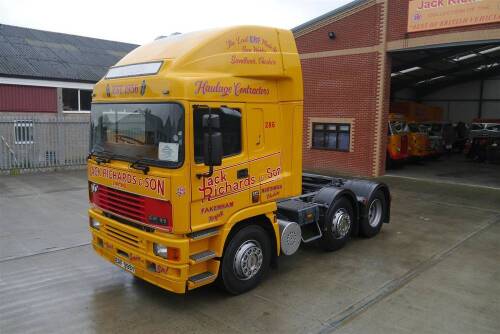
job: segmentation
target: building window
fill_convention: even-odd
[[[33,144],[34,142],[33,127],[33,121],[29,120],[16,120],[14,122],[15,144]]]
[[[91,107],[92,91],[90,90],[71,89],[63,88],[62,91],[63,111],[71,111],[75,112],[86,111],[90,111]]]
[[[223,143],[223,156],[226,157],[232,156],[241,153],[242,147],[242,134],[241,130],[242,126],[242,116],[240,110],[224,107],[219,108],[212,108],[211,113],[219,115],[220,121],[220,132],[222,133]],[[208,110],[205,106],[199,108],[195,108],[194,113],[194,148],[195,162],[199,163],[203,162],[203,132],[202,123],[203,115],[208,114]]]
[[[351,126],[350,124],[328,123],[313,123],[313,129],[312,148],[321,149],[335,150],[340,151],[349,151],[350,145],[350,132]]]

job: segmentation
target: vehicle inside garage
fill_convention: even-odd
[[[500,187],[500,86],[500,42],[489,43],[470,42],[457,45],[425,47],[390,53],[391,67],[391,99],[390,97],[387,155],[387,174],[407,177],[445,180],[460,183]]]

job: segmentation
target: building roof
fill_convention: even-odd
[[[343,13],[366,3],[371,0],[355,0],[348,3],[324,14],[306,22],[296,27],[291,29],[294,34],[298,33],[305,29],[317,24],[325,20],[335,16]]]
[[[93,83],[98,81],[106,74],[106,70],[138,45],[86,37],[38,30],[14,26],[0,24],[0,76],[10,77],[51,80],[86,82]]]

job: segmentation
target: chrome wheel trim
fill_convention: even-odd
[[[382,219],[382,202],[377,198],[371,202],[369,209],[368,216],[368,221],[370,226],[375,228],[379,225]]]
[[[259,242],[255,240],[247,240],[238,248],[235,254],[233,264],[233,268],[234,272],[239,279],[244,280],[248,280],[255,276],[260,270],[262,266],[263,260],[263,254],[261,246]]]
[[[345,208],[339,208],[335,213],[332,223],[332,229],[333,235],[336,239],[340,239],[344,238],[348,234],[351,227],[351,218],[348,212]]]

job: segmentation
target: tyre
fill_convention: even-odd
[[[227,245],[221,263],[218,281],[219,285],[231,294],[239,294],[251,290],[259,284],[268,272],[271,260],[272,245],[268,235],[262,227],[255,225],[251,225],[241,229],[237,232],[233,236]]]
[[[340,249],[345,245],[351,234],[354,222],[353,208],[351,203],[347,198],[343,197],[334,202],[334,204],[328,209],[323,226],[323,235],[320,241],[320,246],[327,251],[334,251]]]
[[[379,233],[383,223],[384,218],[387,214],[387,202],[385,197],[382,191],[378,190],[371,199],[367,206],[367,218],[360,221],[360,232],[361,236],[368,238],[372,237]]]

